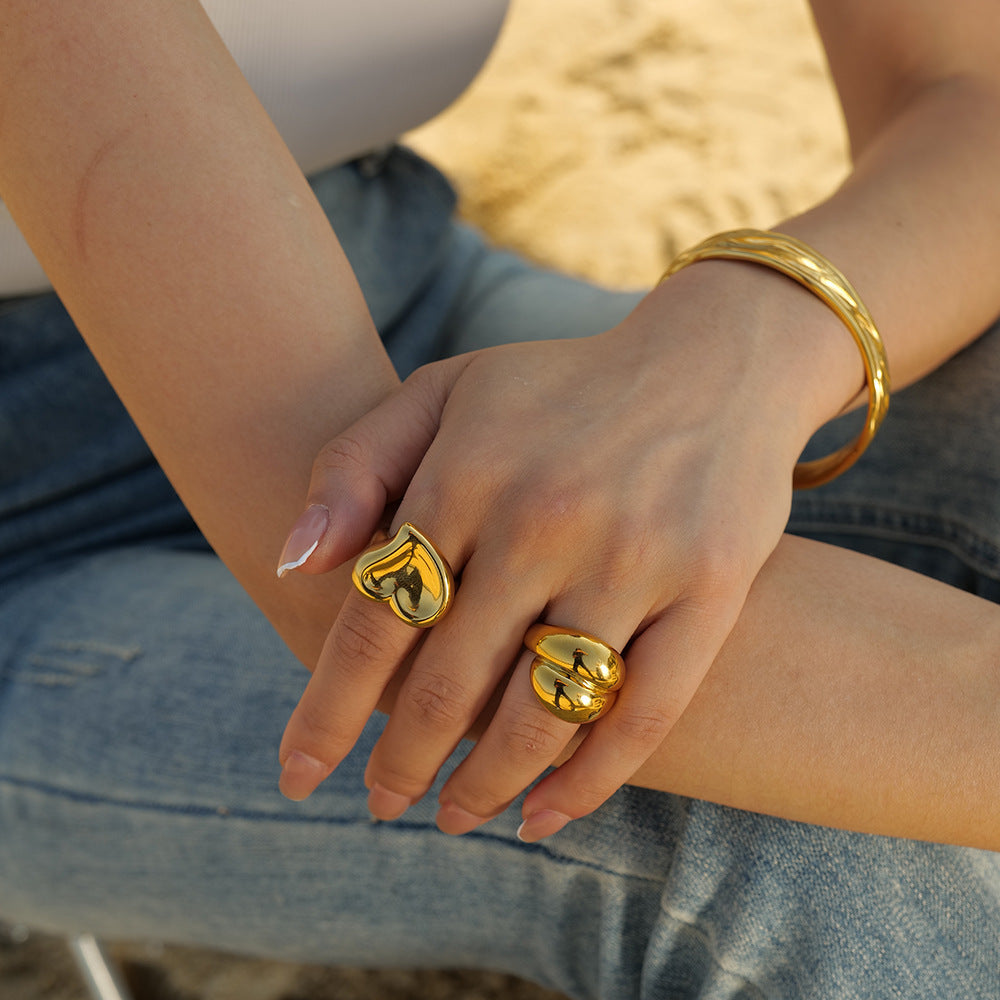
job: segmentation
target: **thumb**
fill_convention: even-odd
[[[356,555],[371,541],[388,504],[402,497],[437,432],[445,403],[453,384],[469,359],[454,358],[422,368],[409,377],[398,389],[322,448],[314,461],[305,509],[291,528],[276,569],[280,578],[293,569],[308,573],[325,573]]]

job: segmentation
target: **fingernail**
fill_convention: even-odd
[[[368,810],[377,819],[389,821],[399,818],[412,804],[412,800],[404,795],[393,792],[376,783],[371,787],[368,797]]]
[[[295,522],[286,541],[279,560],[277,575],[280,579],[289,571],[299,568],[312,556],[329,526],[329,509],[322,505],[315,504],[308,507]]]
[[[541,810],[528,816],[520,826],[517,832],[518,839],[526,843],[533,843],[559,832],[572,820],[570,816],[551,810]]]
[[[438,828],[445,833],[458,836],[469,832],[486,822],[488,818],[476,815],[450,802],[440,806],[436,818]]]
[[[284,796],[293,801],[300,801],[308,797],[315,789],[331,773],[332,768],[318,760],[298,751],[293,751],[285,760],[279,782],[279,789]]]

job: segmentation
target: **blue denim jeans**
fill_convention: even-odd
[[[433,793],[396,823],[373,823],[366,810],[362,767],[381,723],[374,718],[354,754],[310,800],[294,805],[278,795],[276,751],[282,728],[305,683],[306,675],[198,534],[53,295],[0,304],[0,916],[61,932],[87,928],[107,937],[188,943],[292,960],[384,966],[466,966],[511,971],[580,998],[1000,998],[1000,856],[984,852],[817,828],[635,788],[625,788],[598,811],[537,846],[517,841],[518,806],[468,836],[453,839],[435,830]],[[453,194],[438,173],[403,150],[317,177],[314,185],[354,265],[386,343],[403,374],[424,360],[494,342],[597,332],[617,322],[637,299],[530,267],[451,220]],[[797,498],[791,528],[884,557],[1000,600],[1000,335],[992,331],[920,385],[897,395],[888,422],[862,463],[839,481]],[[835,426],[824,432],[840,440],[852,431]]]

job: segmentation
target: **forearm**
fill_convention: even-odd
[[[1000,313],[1000,293],[994,277],[1000,267],[1000,201],[995,182],[1000,163],[1000,38],[991,6],[981,0],[965,0],[945,6],[931,1],[812,0],[844,108],[855,163],[849,178],[828,200],[797,217],[775,221],[773,228],[799,237],[830,259],[852,282],[871,311],[886,344],[894,390],[916,381],[978,336]],[[657,312],[670,316],[671,284],[686,282],[675,294],[699,296],[707,316],[723,319],[732,343],[744,337],[746,328],[767,330],[758,350],[772,368],[771,387],[793,419],[802,419],[808,434],[860,396],[865,377],[857,349],[844,327],[819,300],[793,282],[758,265],[713,260],[681,272],[653,294],[644,306],[654,323]],[[708,347],[724,351],[726,340]]]
[[[892,565],[837,548],[786,536],[759,574],[737,625],[681,721],[633,781],[638,784],[802,821],[863,831],[1000,849],[1000,807],[995,793],[1000,777],[1000,607]]]
[[[1000,165],[1000,86],[991,76],[928,81],[916,90],[873,137],[858,138],[854,170],[843,186],[828,201],[801,216],[777,226],[817,247],[849,276],[876,319],[889,356],[894,387],[902,388],[935,368],[985,330],[1000,312],[1000,297],[994,277],[1000,265],[1000,204],[994,180]],[[839,330],[845,352],[856,350],[849,337]]]
[[[336,577],[303,588],[299,580],[276,581],[273,568],[288,526],[299,512],[313,457],[326,442],[379,399],[396,382],[342,251],[303,177],[197,3],[178,0],[76,4],[31,0],[0,4],[0,86],[3,129],[0,174],[3,195],[105,371],[209,540],[304,660],[313,662],[345,584]]]

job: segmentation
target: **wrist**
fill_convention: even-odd
[[[800,448],[825,423],[863,400],[867,374],[857,343],[837,313],[821,299],[787,275],[756,262],[722,259],[696,259],[697,266],[684,267],[651,294],[650,301],[670,286],[674,295],[687,297],[705,319],[698,332],[707,335],[709,326],[716,328],[709,338],[711,349],[744,355],[748,378],[754,379],[762,412],[781,420],[797,437]],[[723,341],[713,340],[721,332]]]

